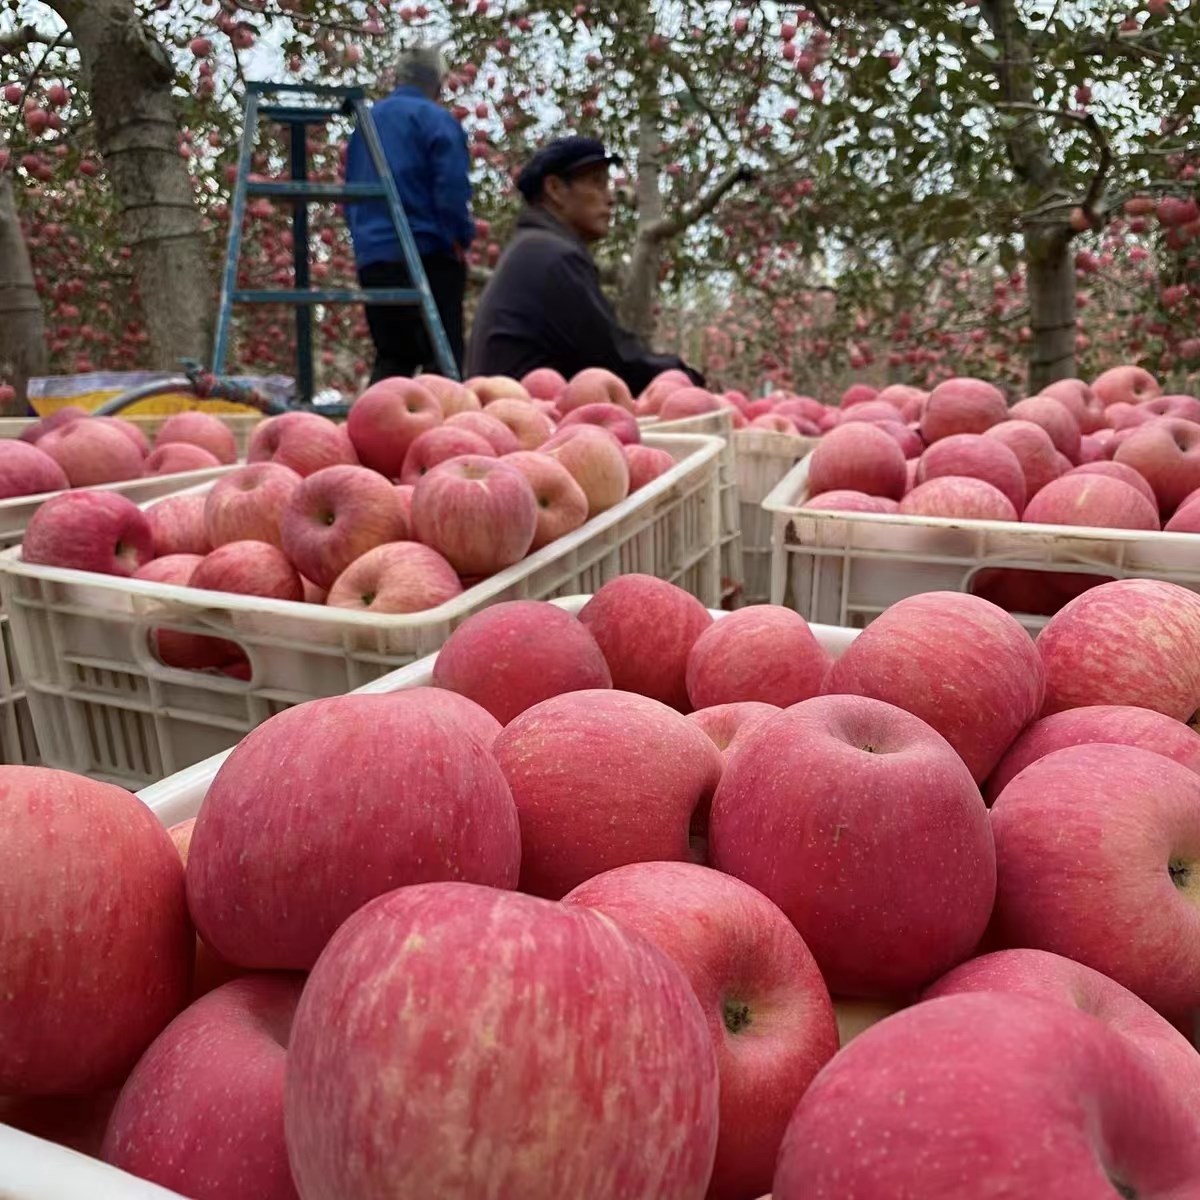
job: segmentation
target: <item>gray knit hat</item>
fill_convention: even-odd
[[[449,72],[448,66],[442,50],[435,46],[419,46],[401,52],[396,62],[396,86],[414,86],[431,95],[436,95]]]

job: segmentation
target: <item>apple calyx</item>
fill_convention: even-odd
[[[1194,868],[1192,864],[1178,859],[1171,859],[1168,866],[1169,875],[1174,886],[1181,892],[1187,893],[1192,890]]]
[[[726,1000],[723,1005],[723,1017],[726,1028],[731,1034],[736,1034],[741,1032],[751,1024],[750,1010],[748,1005],[737,1001]]]

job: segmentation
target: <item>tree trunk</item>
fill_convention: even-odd
[[[618,305],[618,314],[623,324],[648,342],[652,342],[655,331],[654,311],[658,290],[661,255],[661,240],[656,230],[663,216],[663,202],[661,189],[660,116],[660,101],[656,87],[644,91],[639,117],[637,170],[638,232]]]
[[[1076,370],[1076,274],[1070,247],[1071,233],[1066,226],[1045,231],[1027,230],[1024,235],[1027,267],[1027,288],[1032,336],[1029,359],[1029,394],[1036,394],[1055,380],[1074,377]]]
[[[10,171],[3,169],[0,173],[0,382],[12,383],[17,393],[16,413],[24,413],[27,382],[30,376],[44,374],[47,368],[47,357],[42,306],[35,286],[33,272],[17,210]]]
[[[98,146],[117,200],[122,242],[131,248],[135,284],[148,337],[152,368],[177,369],[182,356],[206,361],[211,351],[213,292],[208,248],[189,172],[177,146],[179,122],[172,96],[174,71],[168,55],[140,19],[134,0],[52,0],[53,6],[68,25],[80,57],[83,82],[90,96]]]

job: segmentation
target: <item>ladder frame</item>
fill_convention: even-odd
[[[222,280],[212,365],[213,373],[223,373],[232,332],[232,310],[234,304],[288,304],[295,309],[297,348],[297,398],[302,405],[312,404],[313,386],[312,308],[324,304],[392,304],[419,308],[441,374],[456,381],[460,376],[402,203],[362,87],[276,83],[252,81],[246,85],[243,125]],[[311,288],[308,204],[325,199],[353,203],[381,199],[386,202],[414,286],[407,288]],[[238,289],[237,277],[248,197],[258,195],[292,202],[293,289]],[[373,184],[324,183],[308,180],[308,125],[327,123],[338,116],[351,116],[364,140],[379,181]],[[260,118],[289,126],[290,181],[249,180]],[[264,102],[268,96],[324,98],[326,104],[271,104]]]

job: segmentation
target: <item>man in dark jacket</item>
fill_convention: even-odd
[[[453,353],[460,366],[463,358],[463,301],[466,277],[465,253],[475,234],[470,209],[469,159],[465,132],[453,115],[436,102],[447,74],[445,60],[436,49],[418,49],[402,55],[397,66],[397,88],[373,108],[373,117]],[[377,353],[371,380],[438,369],[419,308],[379,304],[366,306],[366,315]],[[354,245],[359,281],[363,287],[411,287],[411,278],[385,201],[347,204],[346,213]],[[378,177],[364,141],[357,130],[349,143],[346,166],[347,183],[375,182]]]
[[[622,378],[636,396],[656,374],[672,368],[685,370],[699,384],[704,379],[675,356],[654,353],[638,336],[622,328],[600,285],[598,271],[588,246],[608,235],[614,204],[608,166],[617,161],[597,139],[569,137],[553,141],[532,158],[517,180],[526,203],[516,230],[479,302],[471,334],[467,369],[469,375],[506,375],[518,379],[535,368],[550,367],[568,378],[585,368],[603,367]]]

